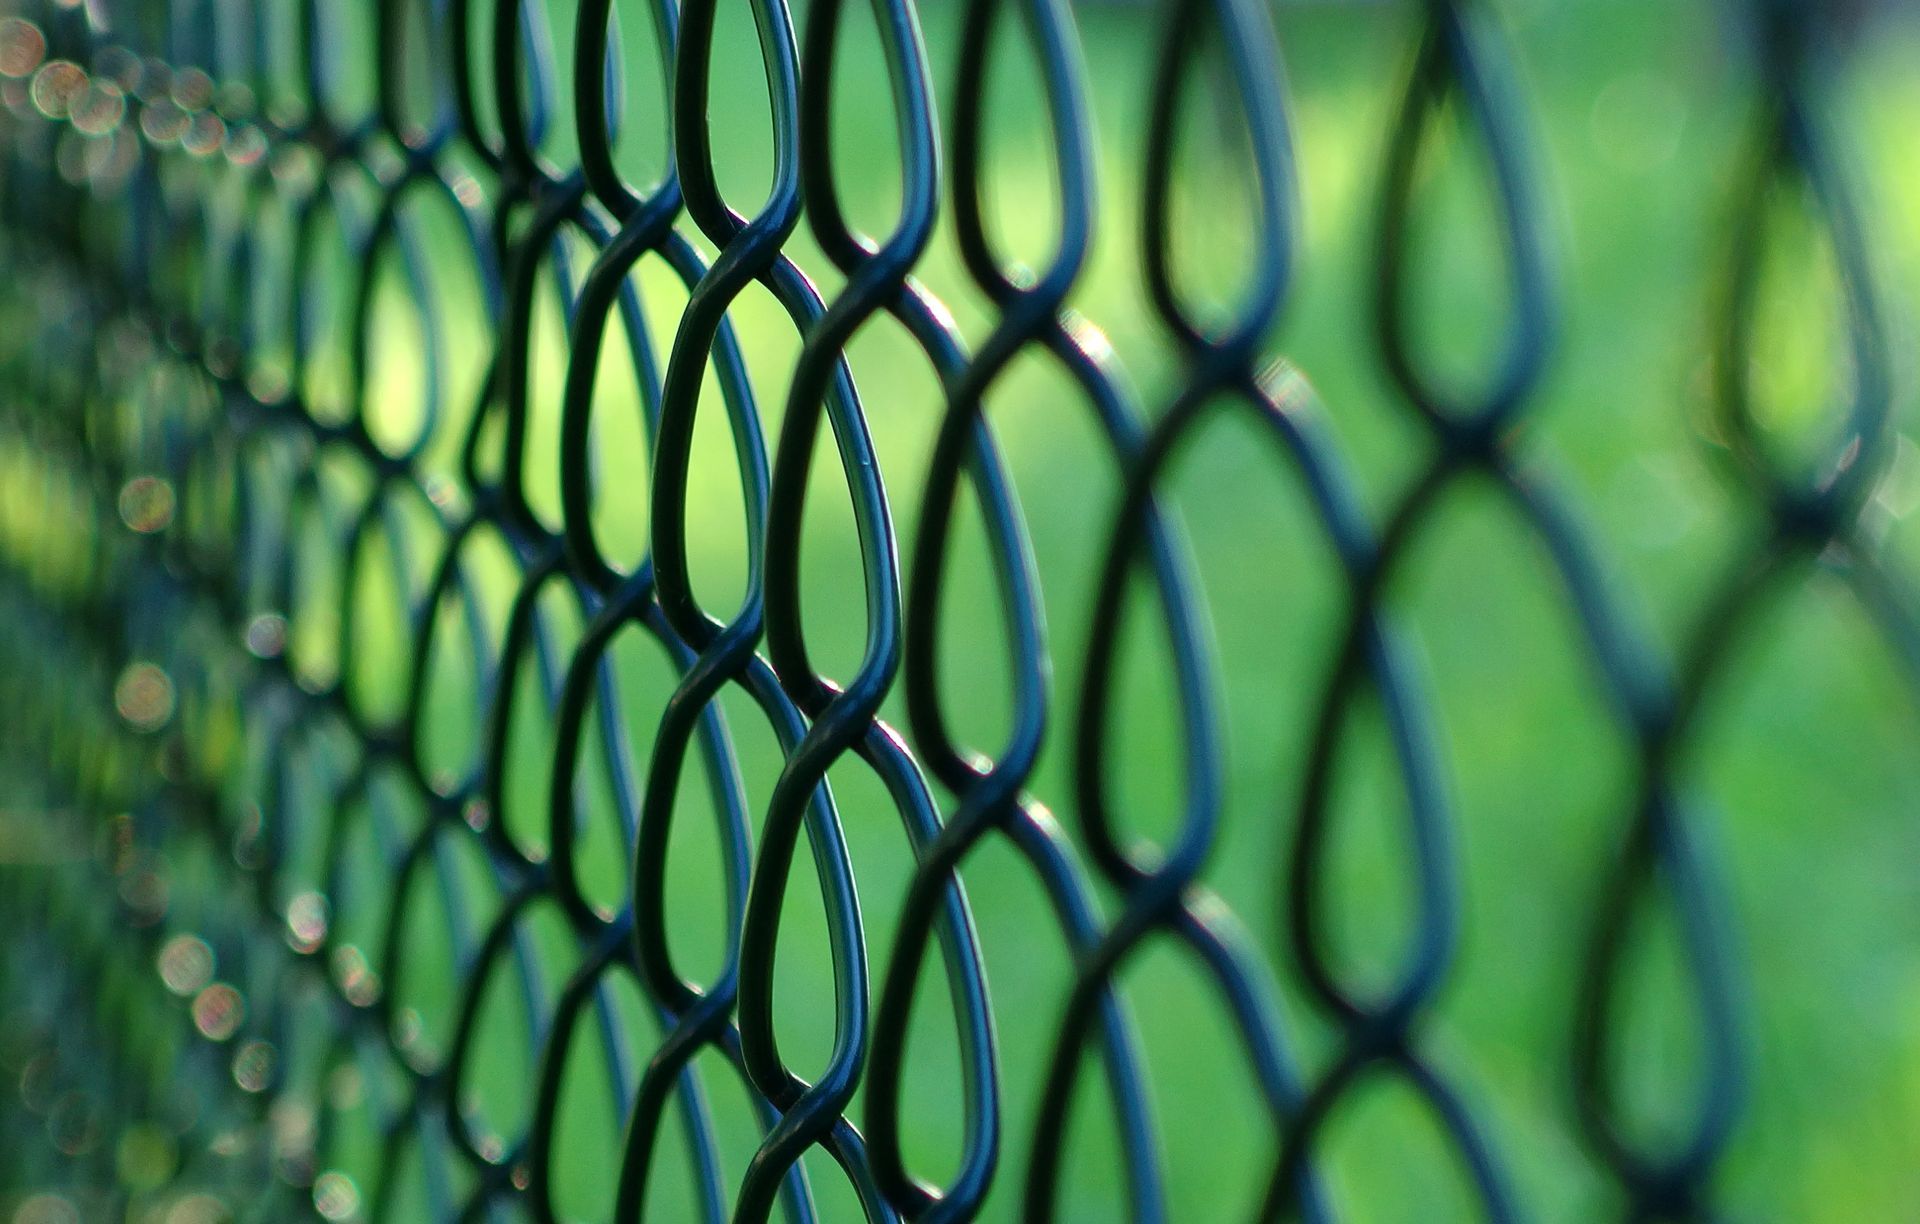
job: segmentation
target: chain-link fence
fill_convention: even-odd
[[[61,0],[18,6],[0,24],[0,564],[5,1117],[0,1206],[15,1219],[1082,1219],[1886,1217],[1915,1204],[1914,695],[1920,688],[1920,610],[1905,581],[1920,460],[1902,434],[1900,280],[1919,269],[1909,30],[1860,6],[1427,3],[1317,8],[1206,0],[1074,10],[1061,0],[286,0]]]

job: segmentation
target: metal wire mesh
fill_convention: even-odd
[[[964,0],[940,104],[917,3],[874,0],[866,27],[883,79],[857,94],[894,128],[898,201],[875,237],[856,232],[835,140],[848,5],[749,0],[771,130],[758,205],[739,199],[715,152],[750,138],[715,119],[717,1],[65,2],[23,6],[0,27],[4,215],[3,472],[6,753],[38,865],[8,876],[6,970],[22,1096],[4,1171],[94,1205],[172,1203],[169,1218],[499,1218],[830,1219],[1111,1218],[1071,1185],[1077,1132],[1107,1127],[1114,1201],[1137,1221],[1174,1215],[1162,1133],[1213,1124],[1151,1109],[1150,1060],[1122,980],[1148,947],[1178,947],[1256,1103],[1263,1167],[1199,1196],[1209,1219],[1341,1216],[1320,1152],[1346,1101],[1387,1078],[1431,1124],[1468,1205],[1497,1220],[1544,1209],[1516,1189],[1516,1134],[1495,1135],[1430,1025],[1467,920],[1443,750],[1390,594],[1438,506],[1463,484],[1490,488],[1540,546],[1631,763],[1590,894],[1560,899],[1591,931],[1557,1027],[1570,1035],[1570,1115],[1630,1218],[1708,1217],[1749,1074],[1726,907],[1685,781],[1685,751],[1742,623],[1815,562],[1843,574],[1919,689],[1917,605],[1861,523],[1888,466],[1892,376],[1870,252],[1820,110],[1820,6],[1757,5],[1748,31],[1761,51],[1722,290],[1710,306],[1713,422],[1758,530],[1724,574],[1697,582],[1695,627],[1671,650],[1649,631],[1559,482],[1527,465],[1524,433],[1563,307],[1525,89],[1485,4],[1439,0],[1412,7],[1413,64],[1386,137],[1371,287],[1378,363],[1423,443],[1417,470],[1380,509],[1367,501],[1274,338],[1302,253],[1290,110],[1270,11],[1248,0],[1166,2],[1128,212],[1113,216],[1075,14],[1060,0]],[[1207,885],[1229,781],[1208,619],[1166,486],[1193,437],[1237,417],[1301,487],[1343,589],[1337,630],[1317,665],[1297,789],[1271,796],[1274,915],[1250,935]],[[1749,370],[1770,199],[1804,191],[1838,269],[1847,396],[1817,447],[1784,451],[1755,416]],[[986,407],[1025,364],[1045,366],[1114,494],[1091,553],[1081,657],[1056,659],[1021,491]],[[1422,352],[1410,314],[1424,158],[1448,143],[1473,149],[1507,292],[1484,370],[1456,380]],[[1370,908],[1331,868],[1342,747],[1367,710],[1384,726],[1411,934],[1385,972],[1361,978],[1335,948],[1336,910]],[[1676,930],[1695,1050],[1665,1094],[1681,1121],[1649,1139],[1621,1105],[1620,993],[1634,991],[1630,929],[1654,914]],[[964,874],[990,855],[1045,899],[1031,914],[1069,966],[1043,1012],[996,1006]],[[1014,260],[994,231],[996,47],[1028,55],[1044,155],[1019,164],[1046,223],[1042,257]],[[1088,319],[1082,277],[1105,228],[1126,229],[1174,374],[1142,394]],[[1150,843],[1114,777],[1132,641],[1144,635],[1168,676],[1166,781],[1178,816]],[[1227,117],[1245,215],[1193,216],[1180,169],[1187,98],[1204,84]],[[858,553],[821,612],[807,525],[823,499],[849,518]],[[1233,228],[1234,293],[1202,303],[1181,245],[1195,227]],[[952,242],[983,325],[965,328],[919,278],[935,240]],[[956,667],[1000,676],[1006,715],[994,740],[948,699]],[[567,1149],[613,1137],[607,1200],[567,1206]],[[912,466],[887,463],[875,422],[898,403],[938,423]],[[850,850],[848,827],[884,809],[912,868],[888,875]],[[919,383],[864,371],[849,350],[882,327],[918,350]],[[953,1055],[951,1092],[915,1096],[927,1010]],[[792,937],[822,940],[824,981],[797,997],[777,970]],[[1277,990],[1296,987],[1334,1036],[1305,1058]],[[622,83],[641,44],[660,54],[664,117]],[[720,916],[706,967],[677,933],[693,893]],[[622,128],[669,131],[659,178],[635,177]],[[717,530],[742,536],[737,592],[702,567]],[[645,700],[617,655],[637,641],[669,679]],[[727,1103],[743,1095],[757,1130],[748,1159],[726,1151]],[[1014,1029],[1042,1052],[1015,1086],[998,1047]],[[812,876],[825,916],[812,935],[783,933]],[[673,865],[687,822],[700,822],[712,867]],[[607,379],[629,380],[639,422],[607,421]],[[1066,793],[1035,791],[1043,745],[1059,745]],[[791,1009],[811,1010],[818,1055],[792,1059]],[[738,485],[738,522],[712,523],[713,482]],[[787,320],[777,379],[754,347]]]

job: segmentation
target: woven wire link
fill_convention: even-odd
[[[1916,604],[1859,527],[1888,450],[1890,370],[1866,240],[1815,100],[1820,36],[1796,5],[1756,9],[1764,75],[1712,356],[1719,431],[1766,530],[1705,598],[1698,628],[1672,658],[1640,622],[1558,483],[1523,464],[1517,439],[1552,351],[1560,305],[1527,98],[1485,3],[1435,0],[1417,6],[1418,48],[1385,148],[1373,295],[1378,356],[1430,458],[1377,516],[1271,346],[1292,293],[1300,226],[1289,104],[1270,12],[1251,0],[1167,0],[1140,147],[1139,247],[1152,314],[1179,356],[1173,384],[1143,397],[1071,304],[1103,224],[1093,119],[1074,15],[1062,0],[965,0],[947,102],[910,0],[871,3],[902,188],[885,233],[856,232],[832,146],[846,3],[750,0],[772,126],[765,200],[730,199],[715,161],[716,0],[28,3],[3,28],[6,475],[64,528],[4,558],[6,754],[49,812],[48,857],[7,899],[6,985],[34,1015],[64,1016],[44,1067],[116,1119],[160,1118],[197,1141],[172,1176],[276,1218],[313,1207],[329,1218],[553,1219],[569,1066],[605,1067],[596,1125],[621,1139],[611,1218],[637,1219],[671,1176],[698,1220],[863,1218],[969,1220],[1016,1169],[1019,1219],[1059,1217],[1076,1111],[1110,1114],[1130,1219],[1168,1218],[1167,1173],[1146,1058],[1119,983],[1145,946],[1172,945],[1198,970],[1276,1139],[1251,1204],[1224,1193],[1215,1218],[1337,1215],[1316,1156],[1330,1118],[1372,1078],[1397,1079],[1431,1116],[1486,1218],[1524,1215],[1505,1154],[1424,1025],[1453,967],[1463,916],[1443,750],[1387,590],[1451,488],[1490,485],[1540,540],[1636,765],[1570,1020],[1578,1121],[1632,1218],[1707,1217],[1745,1076],[1728,919],[1678,763],[1736,624],[1816,557],[1841,567],[1918,682]],[[1274,873],[1284,928],[1278,959],[1207,888],[1226,790],[1218,676],[1196,577],[1164,492],[1188,441],[1223,415],[1248,420],[1307,492],[1348,597],[1317,703],[1298,805],[1274,799],[1291,851]],[[1076,690],[1056,691],[1029,524],[985,405],[1023,361],[1060,374],[1120,492],[1102,537]],[[1812,468],[1770,452],[1746,382],[1768,190],[1802,185],[1826,222],[1843,283],[1852,395]],[[1407,321],[1420,158],[1449,141],[1477,149],[1509,276],[1504,331],[1471,393],[1433,372]],[[1382,712],[1400,779],[1414,937],[1383,986],[1352,981],[1329,936],[1335,913],[1374,901],[1335,893],[1333,776],[1358,709]],[[1616,1024],[1628,925],[1659,906],[1678,924],[1700,1024],[1690,1123],[1675,1144],[1650,1149],[1621,1117]],[[1174,215],[1182,101],[1202,82],[1221,96],[1245,142],[1245,280],[1224,314],[1194,301]],[[1073,967],[1056,1016],[998,1012],[960,870],[989,842],[1008,850],[1044,897]],[[1023,267],[991,235],[990,52],[1022,39],[1036,65],[1057,209],[1047,258]],[[1137,841],[1111,775],[1124,638],[1143,617],[1171,675],[1180,772],[1178,820],[1160,845]],[[943,695],[950,572],[967,522],[983,532],[1011,702],[1004,742],[970,743]],[[781,1049],[774,972],[798,859],[818,878],[831,971],[831,1052],[803,1070]],[[848,346],[874,325],[908,337],[936,388],[932,450],[918,471],[882,467],[872,406],[893,390],[857,377]],[[830,676],[802,593],[809,503],[844,497],[858,545],[858,659]],[[928,1119],[905,1085],[913,1014],[946,1008],[960,1064],[959,1160],[937,1184],[909,1161]],[[857,773],[887,798],[913,864],[891,940],[874,941],[842,796]],[[700,572],[698,433],[724,432],[744,504],[744,594],[717,603]],[[669,844],[703,808],[712,819],[725,954],[697,971],[676,942]],[[916,274],[943,223],[991,317],[972,343]],[[778,396],[750,374],[747,298],[783,313],[799,346]],[[1032,1117],[1010,1118],[999,1041],[1007,1026],[1047,1028]],[[619,453],[595,414],[609,367],[637,386],[645,454]],[[1295,979],[1338,1035],[1328,1059],[1303,1060],[1279,1005],[1278,979]],[[423,921],[447,948],[453,1024],[435,1036],[407,1000],[436,969],[414,931]],[[620,57],[644,29],[662,51],[668,115],[625,97]],[[625,559],[602,536],[610,489],[645,481],[647,548]],[[641,709],[613,662],[621,641],[640,641],[672,670],[671,694]],[[640,184],[616,166],[623,127],[671,133],[664,173]],[[745,1094],[761,1129],[749,1162],[728,1164],[713,1100]],[[501,997],[525,1015],[521,1066],[491,1065],[479,1034]],[[1046,742],[1071,754],[1071,829],[1030,788]],[[336,1173],[349,1112],[365,1106],[379,1139],[357,1186]],[[396,333],[418,361],[417,390],[375,375]],[[782,757],[769,787],[738,750],[749,723]],[[546,760],[516,760],[516,727],[549,727]],[[678,315],[663,317],[641,271],[681,285]],[[469,726],[456,760],[435,745],[451,719]],[[559,365],[544,332],[554,302],[566,325]],[[910,523],[889,498],[916,489]]]

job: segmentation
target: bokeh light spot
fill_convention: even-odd
[[[173,684],[164,670],[149,662],[135,662],[123,670],[115,686],[115,707],[122,718],[137,731],[150,732],[165,726],[174,712],[175,697]]]
[[[288,943],[296,951],[307,955],[318,950],[326,938],[329,927],[329,913],[326,898],[318,892],[308,891],[295,896],[289,903],[287,911]]]
[[[360,1198],[357,1187],[350,1177],[336,1171],[330,1171],[321,1175],[314,1183],[313,1198],[316,1211],[325,1219],[331,1221],[346,1221],[355,1218],[359,1212]]]
[[[143,474],[130,479],[123,485],[118,498],[118,509],[123,522],[133,531],[143,534],[153,534],[166,528],[173,520],[176,502],[173,486],[163,478]]]
[[[162,981],[169,991],[181,997],[193,996],[211,981],[215,967],[213,950],[201,939],[189,933],[172,937],[163,945],[157,958],[158,971]]]
[[[244,998],[237,989],[225,983],[216,982],[202,990],[194,999],[192,1009],[195,1026],[203,1036],[215,1041],[227,1041],[237,1032],[244,1020],[245,1012]]]

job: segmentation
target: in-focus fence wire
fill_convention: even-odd
[[[1880,273],[1821,107],[1829,38],[1816,5],[1757,4],[1749,22],[1761,69],[1712,327],[1712,422],[1758,530],[1675,652],[1646,626],[1563,488],[1521,454],[1565,306],[1529,98],[1489,3],[1414,4],[1417,51],[1383,145],[1371,292],[1377,359],[1425,456],[1383,510],[1366,496],[1276,340],[1304,254],[1291,107],[1270,8],[1248,0],[1167,0],[1141,132],[1099,132],[1075,13],[1061,0],[964,0],[944,98],[914,0],[872,0],[862,104],[885,95],[899,194],[874,234],[838,140],[854,6],[749,0],[770,127],[763,199],[747,201],[734,162],[718,0],[66,1],[22,5],[1,22],[0,528],[8,786],[20,796],[4,943],[24,1118],[51,1136],[0,1155],[6,1185],[87,1204],[170,1205],[174,1218],[557,1219],[583,1125],[618,1152],[600,1219],[1093,1219],[1069,1168],[1097,1126],[1115,1202],[1143,1222],[1179,1214],[1163,1132],[1218,1124],[1153,1108],[1151,1059],[1123,979],[1151,948],[1178,947],[1261,1113],[1264,1167],[1201,1196],[1211,1219],[1343,1216],[1322,1150],[1344,1105],[1384,1078],[1428,1119],[1468,1205],[1495,1220],[1532,1214],[1516,1153],[1431,1025],[1468,920],[1441,734],[1390,591],[1454,489],[1489,488],[1536,539],[1632,764],[1607,855],[1578,906],[1591,937],[1563,1012],[1576,1124],[1619,1212],[1636,1219],[1709,1217],[1750,1074],[1730,914],[1684,773],[1700,710],[1746,620],[1815,562],[1842,573],[1920,691],[1920,607],[1861,524],[1897,445]],[[1316,677],[1298,794],[1274,794],[1273,915],[1252,935],[1208,886],[1231,782],[1209,617],[1168,489],[1175,464],[1221,418],[1236,418],[1302,489],[1343,590],[1339,625]],[[1816,444],[1784,450],[1754,409],[1755,313],[1774,200],[1797,191],[1834,254],[1847,394]],[[1049,625],[1025,501],[988,404],[1039,367],[1112,488],[1072,637]],[[1422,185],[1440,148],[1465,152],[1492,211],[1505,292],[1484,369],[1462,382],[1416,339]],[[1345,746],[1371,713],[1385,726],[1410,935],[1386,973],[1359,975],[1339,949],[1340,914],[1374,910],[1329,862],[1352,808],[1334,800]],[[1650,1137],[1623,1099],[1622,1008],[1636,923],[1675,929],[1694,1054],[1663,1095],[1681,1119]],[[1071,969],[1044,1014],[999,1006],[963,868],[1023,875]],[[1079,309],[1098,241],[1125,227],[1172,372],[1139,391]],[[1177,813],[1154,843],[1117,778],[1134,640],[1145,637],[1167,677],[1164,781]],[[1179,167],[1196,94],[1225,115],[1245,210],[1193,198]],[[993,59],[1015,44],[1031,63],[1040,156],[997,160]],[[821,502],[849,519],[857,554],[827,608],[808,569]],[[1007,175],[1031,175],[1043,257],[1015,258],[995,225]],[[936,422],[917,468],[886,462],[883,419],[902,402]],[[1195,291],[1194,229],[1232,248],[1236,290],[1225,307]],[[999,739],[951,699],[956,667],[1004,678]],[[911,341],[919,381],[866,371],[848,353],[881,327]],[[984,325],[963,326],[921,275],[946,240]],[[911,869],[876,875],[850,840],[884,806]],[[917,1097],[927,1010],[953,1050],[953,1092]],[[801,998],[778,967],[795,937],[823,940],[822,981]],[[623,651],[638,640],[671,675],[664,701],[642,708]],[[1095,186],[1116,138],[1140,160],[1126,211]],[[1309,1057],[1281,1000],[1290,981],[1335,1035]],[[690,892],[721,916],[710,962],[684,934]],[[628,143],[653,124],[664,171],[638,179]],[[723,533],[739,533],[737,592],[705,560]],[[624,78],[649,47],[668,86],[657,102]],[[728,1117],[744,1093],[757,1147],[728,1151]],[[789,934],[810,874],[818,881],[818,932]],[[1048,747],[1065,755],[1069,794],[1036,790]],[[738,485],[741,522],[712,522],[713,484]],[[698,881],[672,848],[691,835],[713,852]],[[609,379],[631,388],[638,421],[611,420]],[[1010,1084],[1009,1029],[1038,1049]],[[777,775],[760,776],[750,741],[777,744]]]

